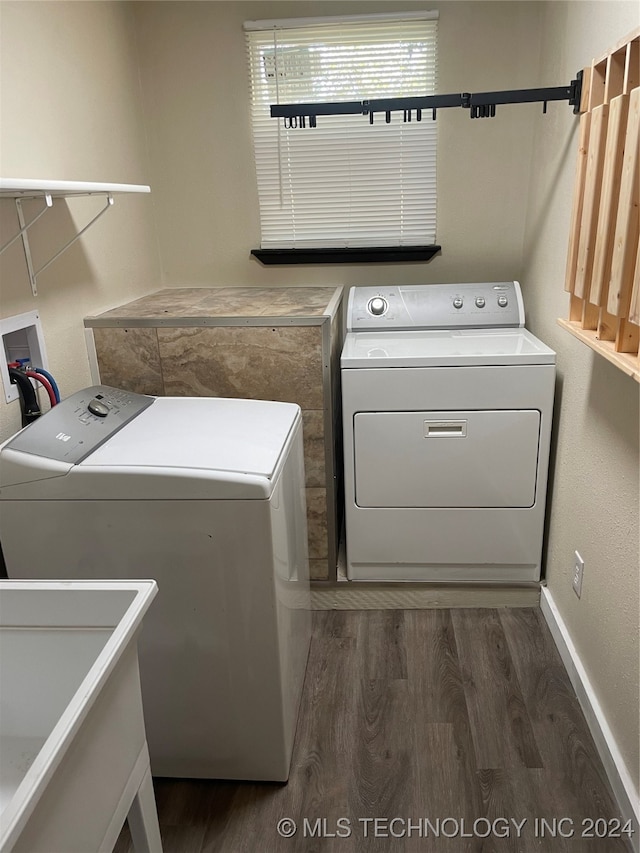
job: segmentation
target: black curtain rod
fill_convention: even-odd
[[[575,114],[579,114],[582,85],[582,70],[568,86],[487,92],[473,94],[469,93],[341,102],[310,103],[271,105],[270,112],[272,118],[284,118],[286,127],[306,127],[308,118],[310,127],[316,127],[316,116],[347,114],[357,114],[368,115],[371,124],[376,112],[385,113],[386,121],[390,121],[390,112],[403,110],[405,121],[411,121],[411,113],[416,110],[416,120],[421,120],[423,110],[431,110],[434,118],[438,108],[460,107],[469,109],[471,118],[494,116],[498,104],[543,102],[545,113],[547,101],[568,101]]]

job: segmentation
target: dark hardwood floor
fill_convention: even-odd
[[[440,853],[619,853],[630,850],[624,837],[588,838],[589,820],[605,819],[591,829],[615,833],[618,810],[573,690],[539,609],[466,610],[332,611],[314,613],[314,631],[289,784],[158,779],[154,781],[165,853],[352,853],[356,851]],[[280,836],[277,823],[286,817],[296,822],[297,832],[290,838]],[[132,850],[126,826],[116,846],[116,853]]]

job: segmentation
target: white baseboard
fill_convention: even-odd
[[[541,590],[540,606],[575,691],[618,804],[621,818],[633,821],[634,833],[630,840],[635,853],[640,853],[640,810],[638,800],[638,794],[590,681],[565,624],[548,589],[543,586]]]

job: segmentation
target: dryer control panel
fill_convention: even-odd
[[[524,326],[524,308],[519,283],[515,281],[448,284],[368,286],[352,288],[349,295],[347,325],[348,331],[427,330],[468,328],[516,328]]]
[[[152,404],[155,398],[102,385],[87,388],[71,395],[20,432],[4,447],[58,461],[75,464],[80,462],[129,422]]]

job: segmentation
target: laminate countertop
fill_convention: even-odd
[[[249,319],[267,324],[275,320],[293,320],[319,324],[334,315],[340,303],[343,287],[274,287],[264,288],[242,287],[204,288],[167,288],[145,296],[96,316],[86,318],[85,327],[112,326],[126,324],[131,326],[142,325],[230,325],[241,324]]]

